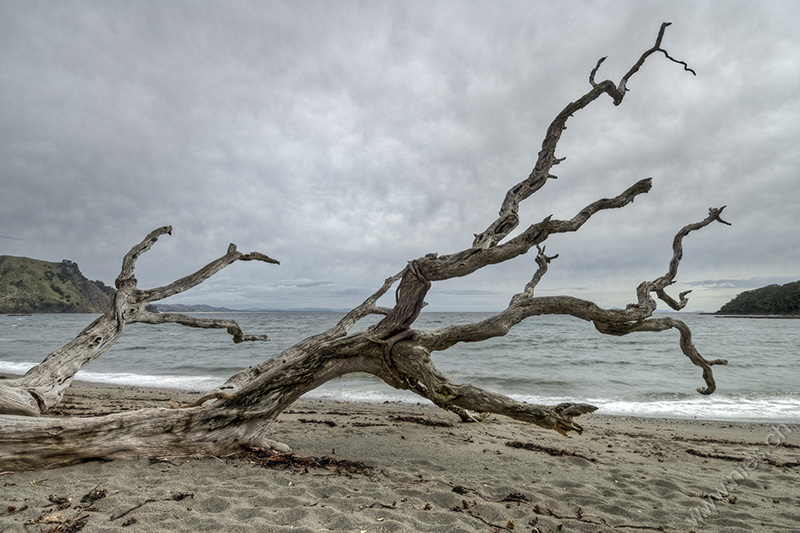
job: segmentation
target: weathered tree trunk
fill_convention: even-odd
[[[546,314],[567,314],[593,323],[597,330],[610,335],[677,329],[682,352],[696,365],[702,367],[705,384],[698,392],[711,395],[715,388],[711,366],[725,361],[704,359],[692,344],[690,328],[675,318],[651,318],[658,298],[677,311],[686,305],[685,292],[676,301],[665,292],[674,281],[682,254],[683,237],[720,219],[723,208],[712,208],[704,220],[681,228],[673,243],[673,257],[665,276],[640,284],[636,291],[637,301],[624,309],[603,309],[594,303],[569,296],[539,297],[533,293],[555,256],[546,256],[543,244],[550,235],[578,231],[596,212],[623,207],[651,189],[651,179],[643,179],[614,197],[593,202],[566,221],[549,216],[508,239],[519,223],[518,204],[545,185],[559,160],[554,151],[569,118],[605,93],[619,106],[625,96],[627,83],[650,55],[659,52],[694,74],[685,63],[673,59],[660,46],[668,23],[661,25],[655,45],[644,53],[617,85],[609,80],[598,83],[594,80],[603,58],[590,73],[591,91],[566,106],[549,127],[531,175],[508,191],[497,219],[475,238],[470,248],[448,255],[430,254],[412,261],[329,330],[313,335],[258,365],[243,370],[190,406],[173,409],[149,409],[91,418],[67,419],[21,416],[40,413],[56,403],[78,369],[102,353],[122,332],[125,324],[136,322],[174,322],[197,327],[225,327],[237,341],[265,339],[259,336],[245,337],[234,322],[204,320],[173,314],[150,314],[144,305],[194,286],[236,259],[277,262],[259,253],[242,255],[232,245],[227,254],[201,270],[166,287],[144,291],[137,289],[133,272],[134,260],[170,228],[156,230],[126,256],[113,306],[70,344],[55,352],[22,378],[0,384],[0,427],[0,469],[41,468],[94,458],[181,456],[230,453],[251,448],[286,450],[284,446],[268,439],[269,423],[297,398],[329,380],[353,372],[368,372],[399,389],[408,389],[471,422],[487,412],[503,415],[563,433],[583,430],[573,418],[597,409],[592,405],[567,403],[554,406],[528,404],[466,384],[454,384],[433,365],[430,354],[463,342],[477,342],[503,335],[527,317]],[[520,293],[512,297],[507,309],[481,322],[426,331],[412,330],[432,283],[468,275],[484,267],[513,259],[536,247],[536,273]],[[377,313],[384,319],[365,331],[350,334],[350,329],[364,317]],[[395,285],[396,304],[391,308],[378,307],[377,301]]]

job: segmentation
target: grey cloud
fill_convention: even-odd
[[[461,250],[493,220],[507,188],[528,175],[550,119],[588,88],[587,75],[600,56],[608,56],[598,75],[616,80],[653,41],[660,22],[673,21],[663,42],[673,56],[688,61],[698,77],[655,55],[630,82],[625,102],[619,108],[602,99],[571,119],[557,154],[568,158],[554,170],[559,177],[522,205],[523,226],[551,215],[566,219],[597,198],[616,195],[638,179],[654,176],[654,191],[622,210],[599,214],[577,234],[552,237],[547,250],[560,255],[538,289],[551,295],[561,286],[608,305],[625,306],[638,282],[663,274],[669,261],[671,239],[680,226],[703,218],[709,206],[726,204],[732,228],[712,227],[689,237],[678,283],[691,288],[691,280],[797,277],[800,249],[794,245],[800,202],[796,171],[800,166],[800,105],[796,101],[800,39],[794,26],[800,6],[792,1],[701,3],[681,0],[667,3],[566,1],[553,4],[462,2],[234,2],[181,4],[158,2],[65,4],[22,2],[0,4],[0,207],[4,253],[78,262],[88,277],[112,281],[124,253],[156,226],[172,223],[174,230],[141,259],[136,272],[144,285],[166,284],[222,254],[231,240],[244,250],[260,250],[281,260],[281,266],[237,265],[182,298],[212,304],[275,307],[274,303],[342,307],[354,306],[415,256]],[[431,308],[502,308],[534,272],[531,257],[433,290]],[[712,310],[726,301],[729,289],[696,285],[690,309]]]

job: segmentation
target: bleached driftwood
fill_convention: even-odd
[[[432,364],[430,354],[462,342],[477,342],[503,335],[528,316],[565,313],[593,323],[600,332],[612,335],[677,329],[683,354],[702,369],[705,385],[697,390],[708,395],[716,389],[711,367],[725,360],[705,360],[692,344],[690,329],[675,317],[652,317],[658,298],[677,311],[687,304],[685,292],[675,300],[665,291],[675,280],[682,253],[683,237],[720,219],[723,208],[711,208],[705,220],[683,227],[674,238],[672,260],[665,275],[638,285],[636,302],[623,309],[604,309],[594,303],[569,296],[541,297],[533,293],[555,256],[546,256],[544,243],[550,235],[578,231],[597,212],[624,207],[652,187],[651,179],[640,180],[616,196],[590,203],[571,218],[562,221],[549,216],[510,237],[519,224],[518,205],[553,178],[552,168],[560,162],[554,153],[569,118],[605,93],[621,105],[631,78],[651,55],[659,53],[695,73],[660,47],[668,22],[661,26],[654,46],[643,53],[619,83],[595,80],[602,58],[590,73],[590,91],[566,106],[549,125],[531,175],[508,190],[496,220],[475,237],[470,247],[449,255],[430,254],[413,260],[329,330],[311,336],[259,364],[236,373],[226,383],[192,405],[176,409],[150,409],[90,418],[47,418],[14,415],[37,413],[56,403],[74,373],[118,337],[127,323],[170,321],[196,327],[225,327],[236,340],[259,340],[259,336],[244,337],[234,322],[202,320],[173,314],[155,315],[144,309],[146,304],[194,286],[236,259],[276,262],[261,254],[239,254],[232,245],[227,254],[201,270],[166,287],[144,291],[137,289],[132,265],[169,227],[156,230],[126,256],[112,308],[68,345],[53,354],[24,378],[0,386],[0,412],[11,413],[0,417],[0,469],[41,468],[94,458],[181,456],[230,453],[249,448],[285,450],[284,446],[269,439],[269,422],[303,394],[332,379],[356,371],[376,375],[394,388],[411,390],[466,420],[476,420],[486,413],[499,414],[563,433],[583,430],[573,419],[596,409],[593,405],[570,403],[551,406],[529,404],[469,385],[453,383]],[[537,268],[530,282],[512,298],[506,309],[483,321],[426,331],[412,329],[433,283],[471,274],[487,266],[511,260],[535,248]],[[355,324],[369,315],[382,315],[381,321],[364,331],[349,333]],[[392,308],[379,307],[376,302],[395,286],[395,304]],[[23,398],[16,402],[9,390]]]

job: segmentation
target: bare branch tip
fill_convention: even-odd
[[[171,235],[173,229],[171,225],[167,225],[158,228],[152,231],[145,239],[156,238],[156,240],[158,236],[166,234]]]
[[[727,206],[725,205],[719,208],[709,208],[709,215],[715,220],[723,224],[728,225],[733,225],[720,217],[720,215]]]
[[[607,58],[607,56],[605,56],[600,58],[597,62],[595,67],[594,67],[590,73],[589,79],[590,83],[593,87],[597,87],[597,83],[595,81],[595,76],[601,65]]]
[[[258,252],[252,252],[248,254],[241,257],[241,259],[246,260],[257,260],[273,264],[280,264],[279,260],[270,257],[262,253]]]

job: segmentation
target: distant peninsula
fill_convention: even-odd
[[[323,308],[312,307],[296,308],[260,308],[234,309],[223,307],[218,307],[202,304],[164,304],[161,303],[153,305],[153,312],[160,312],[199,313],[254,313],[277,312],[298,312],[302,313],[319,312],[328,312],[345,313],[350,309]]]
[[[115,290],[99,281],[91,281],[82,274],[77,264],[67,259],[60,262],[50,262],[22,257],[0,256],[0,314],[65,313],[103,313],[107,308]]]
[[[23,257],[0,255],[0,314],[80,313],[104,313],[108,308],[115,290],[100,281],[91,281],[84,276],[75,262],[66,259],[60,262],[51,262]],[[180,304],[161,303],[147,307],[150,312],[205,313],[262,312],[346,312],[349,309],[308,308],[289,309],[255,308],[243,310],[199,304]]]
[[[746,291],[739,294],[723,306],[714,314],[719,315],[780,316],[800,316],[800,280],[782,285],[773,284],[757,289]]]
[[[201,312],[240,312],[240,311],[223,307],[216,307],[203,304],[156,304],[152,306],[156,312],[196,313]]]

